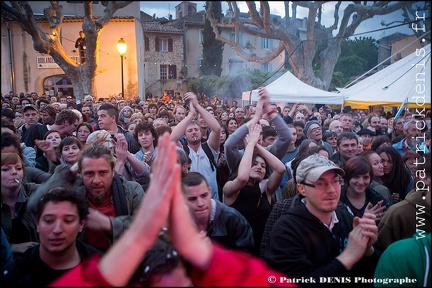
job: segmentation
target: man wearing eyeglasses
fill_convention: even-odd
[[[325,147],[330,155],[334,154],[333,153],[332,146],[331,148],[330,144],[322,140],[323,134],[322,127],[318,120],[313,120],[309,121],[305,124],[304,132],[305,136],[315,142],[317,145],[321,145]]]
[[[344,176],[344,171],[327,158],[314,154],[301,161],[296,170],[296,186],[302,197],[301,201],[303,205],[298,205],[291,208],[273,225],[273,229],[263,253],[265,259],[271,268],[279,271],[292,278],[302,279],[308,283],[330,283],[336,277],[345,283],[350,283],[354,281],[354,276],[359,277],[372,278],[379,257],[373,246],[377,239],[377,228],[374,215],[367,213],[361,218],[355,217],[344,208],[339,208],[338,204],[341,192],[341,180],[340,176]]]

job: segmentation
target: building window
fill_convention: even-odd
[[[51,96],[55,96],[59,92],[63,92],[64,95],[69,95],[74,96],[73,86],[69,78],[65,75],[55,75],[46,78],[43,83],[44,89],[47,95]]]
[[[158,52],[173,52],[173,39],[171,38],[163,38],[155,37],[155,51]]]
[[[176,65],[169,65],[169,76],[168,74],[169,79],[177,79],[177,70]]]
[[[168,39],[166,38],[160,38],[159,41],[160,52],[168,52]]]
[[[261,38],[261,49],[267,49],[271,48],[269,46],[269,39],[267,38]]]
[[[168,79],[169,71],[168,65],[160,65],[160,79]]]
[[[201,29],[199,31],[199,42],[202,47],[204,40],[204,31],[205,30]]]
[[[150,50],[149,46],[150,48],[149,44],[149,40],[150,42],[149,37],[144,36],[146,37],[144,37],[145,51],[149,51]]]
[[[230,59],[229,62],[229,72],[230,74],[234,74],[242,72],[243,68],[243,60],[237,59]]]
[[[270,71],[269,67],[269,63],[265,63],[267,64],[262,64],[261,67],[261,71],[264,72],[269,72]]]

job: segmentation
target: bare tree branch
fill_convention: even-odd
[[[83,1],[84,18],[83,27],[86,37],[86,62],[78,65],[68,54],[64,48],[60,40],[60,33],[64,17],[63,8],[58,1],[50,1],[51,6],[44,10],[44,17],[48,20],[50,32],[46,31],[45,26],[37,23],[33,12],[27,1],[1,1],[1,14],[5,21],[16,21],[24,31],[32,37],[34,49],[38,52],[50,55],[70,79],[74,87],[77,99],[81,99],[84,93],[94,94],[95,79],[98,61],[98,39],[103,29],[109,22],[117,10],[125,7],[133,1],[101,1],[101,4],[107,8],[104,11],[104,15],[98,19],[93,19],[92,10],[92,1]]]
[[[340,6],[342,2],[340,1],[339,0],[335,6],[335,10],[333,15],[334,17],[334,21],[333,25],[328,28],[335,31],[338,27],[339,19],[339,12]]]
[[[258,27],[263,28],[264,26],[263,21],[260,16],[256,8],[255,2],[253,1],[246,1],[249,11],[249,14],[252,20]]]
[[[249,19],[242,18],[236,2],[227,0],[230,13],[220,23],[207,14],[207,18],[210,22],[217,40],[233,47],[239,56],[246,60],[261,63],[275,59],[284,49],[291,55],[289,62],[297,77],[314,86],[325,89],[329,87],[336,61],[340,54],[340,46],[343,39],[352,36],[362,22],[377,15],[385,15],[413,4],[405,1],[354,1],[345,8],[343,15],[339,16],[342,0],[334,3],[333,22],[330,26],[326,27],[320,22],[323,5],[331,1],[292,1],[291,17],[289,13],[289,2],[285,0],[285,22],[275,21],[270,13],[270,7],[268,1],[260,1],[260,7],[258,11],[254,1],[246,1],[249,14]],[[259,37],[274,39],[281,41],[279,45],[264,56],[260,56],[240,46],[238,42],[227,39],[216,28],[223,30],[230,29],[236,31],[240,30],[246,33]],[[318,73],[314,72],[312,62],[317,52],[317,44],[324,40],[326,46],[318,57],[321,64]],[[306,21],[306,27],[302,27],[303,19],[297,19],[297,7],[307,9],[308,14]],[[337,32],[335,37],[333,31]]]

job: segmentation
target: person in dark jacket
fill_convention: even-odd
[[[387,200],[376,191],[370,187],[371,182],[373,178],[373,168],[367,159],[362,156],[355,156],[347,161],[344,168],[345,174],[344,178],[345,182],[344,188],[341,194],[341,201],[346,204],[354,216],[362,217],[364,213],[371,213],[375,215],[377,223],[381,220],[384,213],[390,206],[391,202]]]
[[[214,241],[229,249],[240,250],[250,252],[254,246],[254,242],[252,228],[244,216],[235,209],[224,204],[216,200],[212,199],[210,189],[205,178],[199,172],[190,172],[185,175],[182,180],[183,193],[190,213],[196,225],[200,231]]]
[[[102,251],[106,251],[120,236],[128,227],[144,196],[144,192],[142,186],[135,181],[128,181],[121,175],[115,171],[116,160],[109,147],[100,142],[94,142],[83,150],[77,163],[72,166],[68,164],[60,164],[54,169],[54,173],[50,179],[41,185],[33,192],[28,201],[27,209],[30,211],[34,210],[40,198],[44,197],[50,189],[60,186],[67,185],[72,185],[77,192],[86,196],[90,207],[90,213],[82,236],[86,243],[95,247]],[[126,146],[125,139],[122,138],[124,149]]]
[[[264,258],[271,268],[281,272],[291,278],[305,278],[310,279],[310,283],[322,284],[324,277],[345,277],[354,276],[372,278],[380,254],[371,246],[377,241],[377,228],[374,215],[367,213],[362,218],[354,217],[345,209],[337,208],[341,190],[342,181],[339,177],[344,175],[344,171],[328,159],[317,154],[313,154],[300,162],[296,170],[296,183],[299,193],[305,197],[301,200],[306,205],[298,205],[289,209],[286,214],[281,216],[274,225],[267,245],[263,252]]]
[[[82,230],[89,212],[88,203],[85,196],[70,188],[64,187],[58,187],[51,190],[41,198],[37,205],[35,212],[36,225],[40,240],[40,244],[29,249],[23,254],[15,259],[14,261],[2,268],[2,279],[3,287],[43,287],[48,285],[64,273],[79,265],[85,259],[94,254],[101,254],[98,250],[77,240],[77,236]]]

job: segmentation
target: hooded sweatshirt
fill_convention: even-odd
[[[429,233],[431,232],[431,206],[423,198],[423,192],[412,190],[406,197],[404,200],[391,206],[389,210],[386,211],[378,226],[378,239],[376,245],[377,248],[383,251],[392,243],[402,239],[409,238],[419,230]]]
[[[344,250],[348,241],[348,235],[353,227],[353,217],[347,210],[339,208],[335,209],[337,221],[331,231],[316,217],[309,212],[305,205],[300,205],[290,209],[286,215],[282,215],[274,225],[270,236],[269,241],[263,254],[265,259],[271,268],[279,271],[292,278],[311,277],[315,278],[316,284],[320,284],[320,277],[340,277],[355,276],[372,278],[380,254],[377,250],[371,257],[363,257],[349,272],[345,267],[336,257]]]

